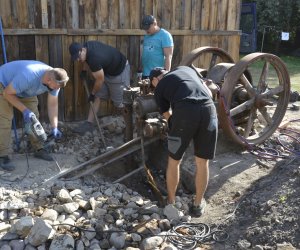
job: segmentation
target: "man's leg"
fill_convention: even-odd
[[[2,84],[0,82],[0,133],[0,157],[9,155],[11,152],[11,128],[13,116],[13,106],[7,102],[6,98],[5,100],[2,94],[3,88]]]
[[[200,204],[206,190],[208,184],[209,176],[209,160],[197,157],[195,157],[196,165],[196,171],[195,182],[196,194],[194,202],[194,205],[198,206]]]
[[[168,161],[168,165],[166,173],[166,177],[168,196],[168,203],[171,204],[175,203],[175,199],[177,187],[179,182],[180,170],[179,172],[180,164],[181,160],[174,160],[173,158],[169,157]]]

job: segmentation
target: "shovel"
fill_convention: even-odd
[[[103,133],[102,129],[99,122],[98,118],[93,106],[93,102],[90,101],[89,103],[96,121],[99,131],[103,145],[105,148],[106,150],[107,148],[107,147]],[[84,77],[82,78],[81,78],[86,91],[86,92],[88,98],[90,94],[89,91],[86,78]]]

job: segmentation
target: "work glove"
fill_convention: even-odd
[[[53,128],[51,134],[52,135],[53,135],[55,139],[61,139],[63,134],[62,133],[58,128]]]
[[[84,70],[80,72],[80,78],[82,79],[86,79],[87,77],[87,71]]]
[[[31,111],[32,110],[26,109],[23,111],[23,117],[25,124],[27,123],[31,123],[31,121],[30,117],[35,114]]]
[[[88,102],[91,103],[89,102],[94,102],[95,100],[95,95],[94,94],[90,94],[88,98]]]

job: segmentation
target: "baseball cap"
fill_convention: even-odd
[[[161,67],[157,67],[153,68],[150,72],[150,74],[149,77],[151,83],[153,79],[155,77],[157,77],[162,74],[165,70],[165,68]]]
[[[72,43],[69,47],[69,51],[71,55],[72,61],[73,61],[77,60],[79,56],[79,52],[83,47],[82,45],[76,42]]]
[[[151,24],[153,24],[155,20],[155,18],[151,15],[147,15],[143,18],[142,23],[142,29],[147,30],[150,28]]]

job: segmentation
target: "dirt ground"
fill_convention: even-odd
[[[215,242],[211,245],[203,245],[204,249],[300,249],[300,217],[300,168],[299,147],[298,143],[297,154],[289,154],[286,159],[278,158],[270,160],[261,159],[231,142],[224,135],[220,134],[217,149],[216,158],[210,162],[210,176],[209,185],[205,197],[207,201],[206,211],[202,217],[192,219],[192,223],[205,223],[210,226],[212,230],[223,230],[228,234],[228,238],[223,242]],[[8,184],[15,189],[21,189],[25,192],[40,185],[45,181],[56,175],[62,170],[73,168],[88,159],[88,153],[96,156],[100,154],[99,148],[95,147],[93,153],[88,145],[97,145],[98,141],[90,141],[83,146],[81,137],[70,136],[60,143],[59,150],[53,154],[57,163],[40,160],[24,153],[13,154],[13,159],[18,169],[11,173],[0,172],[1,182]],[[186,173],[192,172],[194,165],[192,151],[188,150],[183,160],[182,167],[186,171],[182,171],[182,185],[178,192],[178,196],[183,192],[190,192],[193,188],[193,177]],[[288,128],[300,132],[299,111],[294,111],[288,108],[284,121],[299,120],[288,123]],[[137,182],[131,180],[130,184],[135,183],[136,190],[144,195],[151,194],[150,187],[146,185],[146,180],[141,180],[139,173],[138,175],[131,177],[141,181]],[[108,143],[115,146],[122,145],[122,133],[108,137]],[[264,145],[271,146],[282,149],[276,142],[277,132]],[[164,185],[164,172],[162,169],[154,171],[157,179]],[[106,175],[101,177],[97,173],[97,178],[109,179],[108,173],[113,171],[105,170]],[[77,145],[72,150],[68,150],[68,142]],[[107,130],[106,136],[110,134]]]

